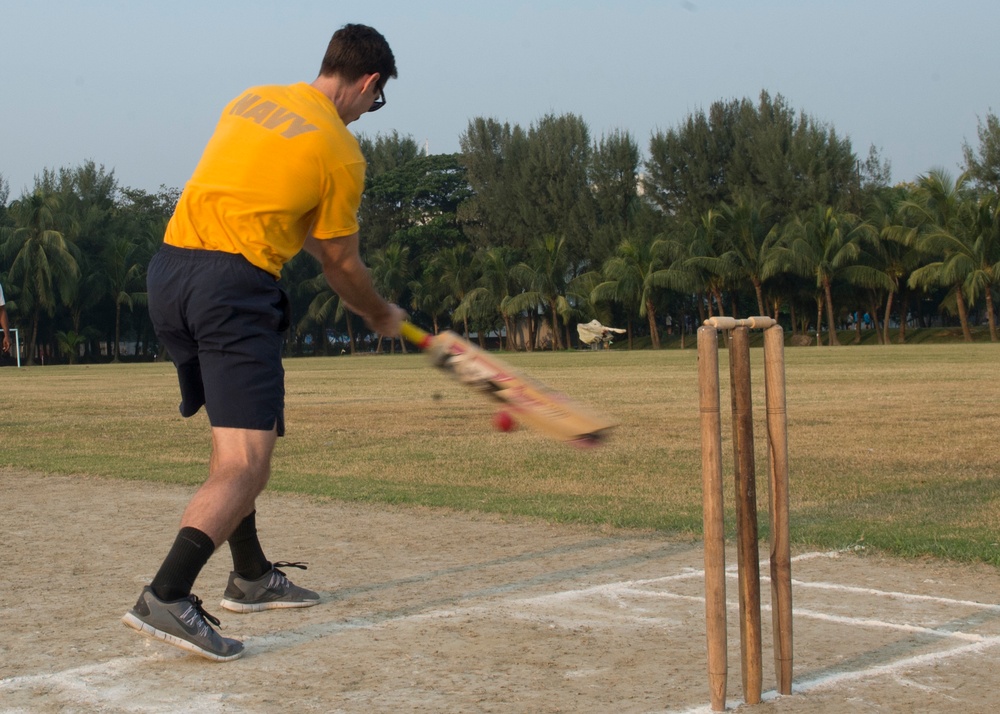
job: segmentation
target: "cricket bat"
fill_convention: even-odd
[[[405,321],[401,329],[403,337],[426,352],[435,366],[449,373],[460,382],[484,394],[503,405],[518,420],[550,438],[580,446],[597,445],[605,439],[614,424],[534,380],[517,372],[453,332],[447,331],[437,335],[432,335]]]

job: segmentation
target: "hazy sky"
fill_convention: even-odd
[[[400,77],[387,85],[388,106],[351,126],[367,136],[396,131],[428,146],[431,153],[455,152],[471,117],[486,116],[528,127],[546,114],[576,113],[586,121],[595,140],[616,129],[629,131],[645,153],[651,133],[671,128],[716,101],[758,96],[763,88],[848,136],[861,159],[874,144],[891,163],[894,181],[909,180],[937,166],[958,174],[964,140],[978,146],[977,121],[1000,111],[1000,3],[995,0],[531,0],[268,0],[0,0],[0,170],[16,199],[42,169],[77,165],[88,158],[113,170],[120,184],[155,191],[160,185],[183,187],[225,103],[248,85],[313,80],[331,33],[347,21],[372,24],[386,36],[396,55]]]

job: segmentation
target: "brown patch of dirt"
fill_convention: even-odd
[[[447,511],[359,505],[269,493],[259,501],[258,527],[270,558],[309,561],[309,571],[290,571],[294,580],[323,594],[319,607],[236,616],[217,607],[229,570],[228,552],[216,553],[194,590],[223,622],[224,635],[244,639],[249,653],[237,662],[215,664],[137,635],[118,621],[156,570],[172,539],[191,488],[80,477],[47,476],[0,468],[5,576],[0,593],[0,712],[609,712],[708,712],[701,544],[653,534],[570,526]],[[775,696],[766,582],[764,592],[764,703],[741,706],[738,628],[735,602],[730,602],[729,706],[755,712],[985,712],[994,710],[1000,643],[1000,575],[994,568],[927,561],[900,561],[857,553],[797,553],[793,564],[795,619],[795,688],[792,696]]]

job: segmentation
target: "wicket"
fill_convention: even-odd
[[[773,633],[776,681],[779,694],[790,694],[792,681],[792,625],[790,544],[788,530],[788,468],[783,329],[769,317],[753,317],[742,320],[724,317],[708,319],[698,332],[700,422],[701,426],[707,650],[711,707],[716,711],[725,711],[728,676],[721,420],[718,352],[718,330],[731,330],[729,353],[736,499],[735,506],[736,518],[742,685],[746,704],[761,702],[762,666],[760,583],[749,336],[749,328],[764,329],[764,361],[769,478],[770,569]]]

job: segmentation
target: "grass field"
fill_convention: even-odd
[[[682,350],[507,354],[509,362],[611,415],[620,425],[607,445],[597,450],[574,450],[522,429],[505,435],[491,429],[492,406],[430,368],[420,355],[317,358],[287,360],[286,436],[277,449],[271,488],[348,500],[434,506],[673,532],[697,538],[701,530],[700,460],[695,349]],[[857,545],[906,556],[932,556],[1000,565],[1000,483],[996,451],[1000,389],[1000,347],[988,344],[826,348],[802,347],[786,349],[791,490],[791,533],[794,544],[836,548]],[[34,471],[194,484],[202,480],[208,455],[207,421],[202,414],[186,421],[178,416],[176,379],[169,363],[0,369],[6,411],[0,464]],[[761,536],[766,537],[766,465],[764,448],[762,350],[753,349]],[[732,460],[728,415],[724,413],[723,434],[727,474]],[[728,386],[723,378],[722,404],[728,405]],[[723,375],[727,374],[724,349],[720,356]],[[729,514],[733,487],[728,478]]]

